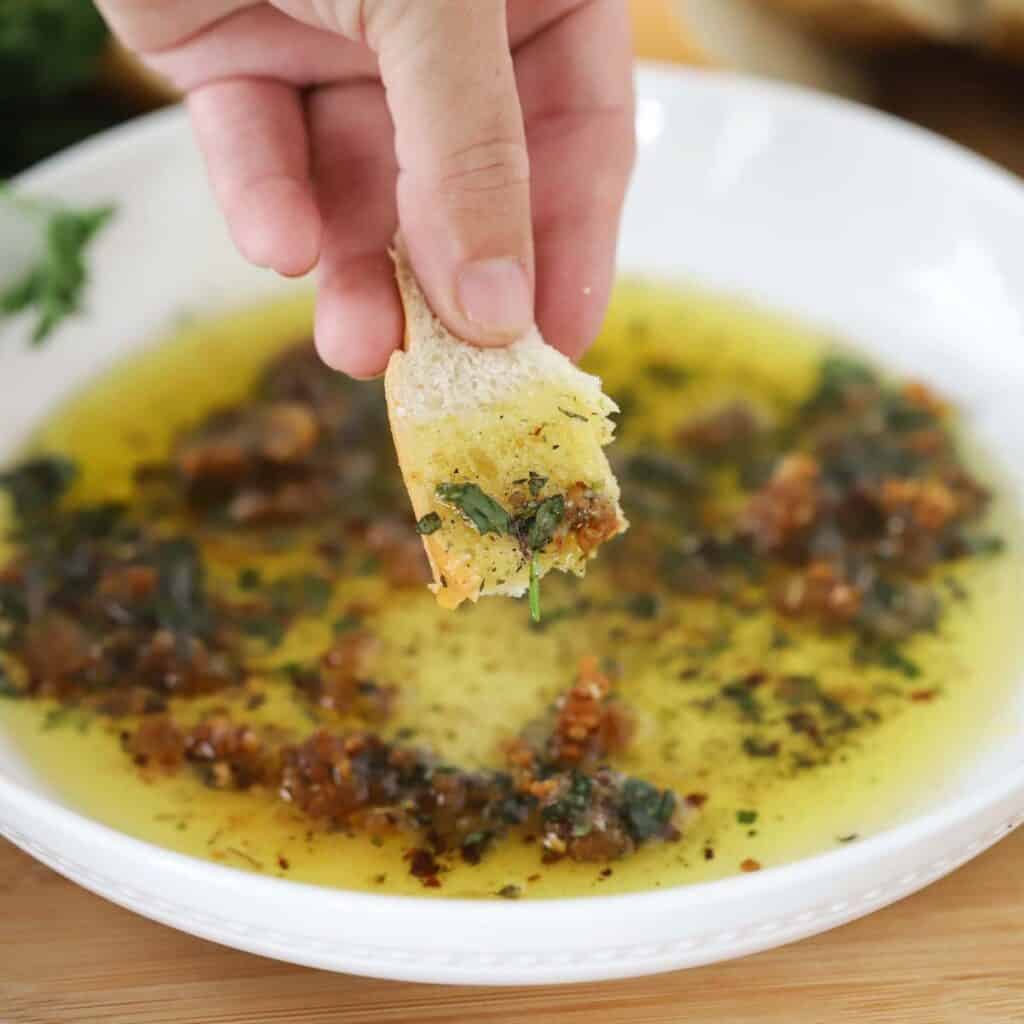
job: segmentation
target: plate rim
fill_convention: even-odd
[[[686,909],[716,900],[724,890],[753,899],[803,884],[812,884],[879,862],[949,831],[976,823],[1001,805],[1017,804],[1015,812],[994,830],[989,826],[963,847],[977,847],[962,859],[966,860],[1019,824],[1024,808],[1024,760],[1011,771],[948,804],[851,844],[750,874],[632,893],[542,899],[519,902],[494,899],[430,898],[339,889],[250,873],[188,856],[114,829],[0,774],[0,831],[22,848],[36,849],[49,862],[60,857],[8,825],[7,820],[34,819],[46,830],[81,834],[94,844],[111,844],[127,858],[140,858],[181,879],[204,877],[219,885],[244,885],[257,899],[275,902],[299,891],[317,895],[329,908],[359,913],[406,912],[415,905],[445,914],[454,928],[462,922],[483,925],[501,904],[501,914],[521,926],[544,923],[557,912],[608,915],[627,908],[639,914]],[[978,188],[998,191],[1002,200],[1018,207],[1024,217],[1024,185],[1010,173],[956,143],[855,102],[827,96],[805,88],[732,73],[702,71],[640,61],[637,76],[642,98],[645,81],[656,102],[664,89],[700,89],[750,104],[832,115],[930,149],[938,161],[974,179]],[[14,179],[18,188],[43,189],[66,174],[75,180],[88,178],[97,167],[117,160],[124,148],[168,146],[187,131],[187,114],[181,105],[137,118],[61,152]],[[947,857],[933,878],[926,869],[906,889],[878,884],[885,892],[878,907],[931,882],[964,861]],[[633,964],[617,974],[610,964],[593,973],[583,973],[588,979],[645,974]],[[490,975],[476,967],[474,979],[513,983],[523,979],[506,971]],[[870,906],[811,929],[807,935],[877,908]],[[445,973],[431,967],[430,979]],[[194,932],[187,924],[164,921]],[[81,884],[80,871],[68,875]],[[385,977],[401,977],[390,970]]]

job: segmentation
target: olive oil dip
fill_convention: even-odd
[[[944,400],[919,383],[895,380],[813,331],[729,300],[664,286],[629,281],[619,287],[604,333],[586,361],[622,409],[613,457],[631,530],[605,546],[584,579],[545,579],[541,621],[533,622],[524,603],[488,602],[446,613],[433,602],[418,531],[394,461],[379,386],[348,382],[319,365],[308,342],[311,303],[299,298],[186,329],[96,381],[42,424],[23,460],[2,474],[8,537],[0,551],[0,725],[65,803],[132,836],[239,869],[349,889],[447,897],[547,898],[650,890],[759,870],[857,841],[892,824],[982,743],[1016,655],[1018,540],[1016,511]],[[524,477],[524,500],[544,508],[544,480]]]

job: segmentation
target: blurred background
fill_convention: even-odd
[[[631,0],[638,57],[745,72],[799,83],[866,102],[939,131],[1024,175],[1024,0]],[[115,45],[89,0],[0,0],[0,93],[6,130],[0,133],[0,177],[6,177],[90,134],[175,100],[174,92]]]

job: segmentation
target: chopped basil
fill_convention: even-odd
[[[537,506],[526,534],[526,544],[533,553],[542,550],[552,539],[557,529],[564,519],[565,511],[565,500],[560,494],[546,499]]]
[[[548,483],[548,478],[540,475],[530,470],[528,484],[531,496],[535,498],[539,496],[544,487]]]
[[[502,506],[473,483],[446,483],[438,485],[435,493],[439,499],[459,510],[474,526],[480,534],[496,533],[500,535],[510,533],[510,517]]]
[[[675,796],[670,790],[661,791],[651,784],[639,779],[631,778],[625,782],[622,793],[626,823],[633,838],[641,842],[662,833],[670,821],[675,808]]]
[[[415,528],[417,533],[422,536],[428,536],[439,530],[442,526],[442,521],[439,515],[435,512],[431,512],[419,519]]]
[[[158,573],[156,612],[160,624],[181,639],[192,635],[207,636],[211,628],[211,613],[205,588],[205,568],[198,546],[191,538],[173,537],[158,544],[153,555]]]
[[[439,499],[453,506],[463,513],[482,535],[489,533],[512,536],[529,559],[529,600],[531,617],[535,623],[540,621],[540,568],[537,554],[551,542],[565,515],[565,498],[561,495],[554,495],[538,502],[530,502],[513,517],[500,504],[473,483],[440,484],[435,491]],[[547,482],[546,478],[531,472],[528,483],[531,494],[536,498]],[[422,519],[417,528],[420,532],[433,532],[436,527],[431,524],[428,531],[419,530],[429,517]]]
[[[0,474],[0,490],[5,490],[9,494],[15,514],[22,525],[28,527],[41,518],[50,514],[73,482],[77,474],[77,466],[73,461],[57,456],[42,456],[22,463],[12,470]]]
[[[862,362],[843,355],[830,355],[825,358],[821,364],[817,389],[804,405],[803,411],[805,415],[814,415],[820,412],[831,412],[845,405],[847,398],[858,392],[877,386],[878,378],[872,369]]]

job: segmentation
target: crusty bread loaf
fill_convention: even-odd
[[[596,547],[570,532],[570,522],[582,523],[589,513],[580,502],[587,500],[606,514],[607,539],[627,528],[619,504],[619,489],[603,450],[614,435],[610,416],[618,407],[602,392],[599,379],[584,373],[543,341],[536,328],[507,348],[481,349],[456,339],[433,314],[399,246],[396,256],[396,271],[406,318],[406,347],[391,357],[385,379],[389,415],[400,466],[421,530],[435,580],[432,589],[446,608],[490,594],[523,595],[531,582],[531,570],[538,579],[552,569],[582,574]],[[530,557],[512,531],[481,531],[468,514],[437,491],[460,485],[473,485],[511,514],[528,517],[530,509],[546,499],[565,501],[565,514],[557,536]]]
[[[636,54],[645,58],[738,70],[805,85],[856,98],[867,98],[871,87],[862,60],[840,49],[792,15],[767,6],[762,0],[632,0]]]
[[[872,44],[905,42],[909,40],[924,39],[951,41],[964,41],[972,38],[980,5],[979,0],[761,0],[764,4],[807,19],[835,36],[848,40]]]
[[[981,35],[985,45],[999,53],[1024,60],[1024,0],[987,0],[984,11]]]

